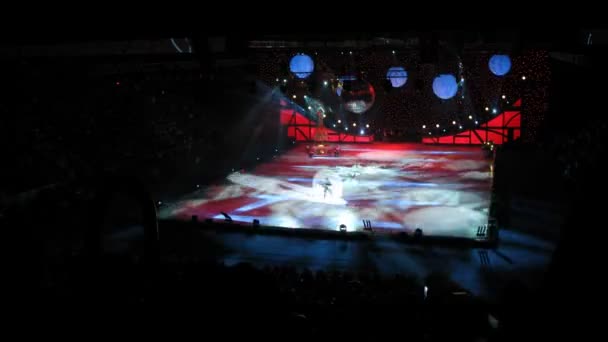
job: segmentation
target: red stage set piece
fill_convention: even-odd
[[[488,142],[498,145],[519,139],[521,135],[521,99],[516,101],[511,110],[505,111],[486,123],[480,124],[479,128],[467,130],[453,135],[430,137],[423,137],[423,143],[432,144],[440,143],[441,144],[455,144],[459,145],[484,144]]]
[[[323,126],[323,121],[321,115],[317,119],[317,124],[310,119],[304,114],[299,112],[294,108],[286,108],[283,105],[280,112],[280,118],[281,124],[287,126],[287,134],[289,138],[293,138],[297,141],[315,141],[315,138],[322,137],[325,142],[373,142],[373,135],[363,135],[349,134],[329,129]],[[282,106],[284,102],[282,101]]]

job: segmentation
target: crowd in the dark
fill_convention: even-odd
[[[406,331],[410,339],[421,340],[425,337],[432,340],[440,340],[448,336],[457,339],[471,340],[477,337],[488,337],[492,329],[488,320],[488,308],[467,293],[439,281],[430,280],[430,290],[415,280],[404,276],[384,277],[374,274],[359,274],[341,271],[323,271],[299,270],[291,266],[256,268],[250,264],[204,266],[206,272],[201,272],[203,265],[196,263],[186,263],[178,267],[179,271],[164,278],[163,291],[177,294],[171,301],[182,301],[189,307],[196,307],[204,302],[216,316],[210,320],[230,319],[240,321],[266,322],[255,331],[272,336],[280,336],[287,331],[296,332],[302,337],[315,337],[386,338]],[[449,306],[460,307],[460,314],[456,314]],[[197,291],[183,291],[184,288],[191,289]]]
[[[562,171],[563,178],[570,184],[576,187],[580,182],[581,178],[588,174],[589,170],[601,168],[602,163],[601,158],[606,152],[606,144],[604,136],[607,127],[605,120],[594,120],[584,125],[576,128],[558,140],[554,140],[552,147],[557,155],[557,159]]]

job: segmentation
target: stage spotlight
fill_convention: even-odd
[[[279,82],[279,78],[276,78],[276,82]]]
[[[308,109],[311,110],[313,108],[310,106],[308,106]]]
[[[462,125],[459,125],[459,129],[462,129],[463,128]]]
[[[456,123],[456,121],[452,121],[452,124],[455,125]]]
[[[352,55],[352,51],[349,51],[349,54]]]
[[[345,130],[348,131],[348,127],[345,127]]]
[[[495,114],[497,113],[497,109],[495,107],[493,110],[492,108],[492,113]]]
[[[200,185],[198,184],[197,183],[196,188],[200,188]]]
[[[395,50],[392,50],[392,54],[395,54]]]
[[[502,99],[506,99],[506,95],[502,95]]]
[[[323,114],[323,118],[326,118],[326,114]]]
[[[336,121],[339,123],[341,123],[341,120]]]
[[[428,132],[429,135],[431,135],[431,132]]]
[[[460,82],[461,80],[461,83],[464,83],[465,79],[463,78],[461,78]]]
[[[522,80],[526,80],[526,77],[524,76],[522,76]]]
[[[468,118],[471,119],[472,119],[472,115],[469,115]]]
[[[333,124],[334,129],[336,126],[336,124]]]
[[[283,79],[283,83],[287,83],[287,79]]]
[[[158,201],[157,203],[159,206],[162,205],[162,201]]]
[[[366,124],[366,128],[369,128],[369,124]]]
[[[489,111],[489,107],[485,107],[485,111]]]
[[[476,125],[478,125],[478,121],[476,119],[475,124]]]
[[[446,132],[446,129],[443,129],[443,132]]]
[[[422,128],[425,129],[426,127],[426,125],[422,125]]]
[[[357,126],[356,123],[353,123],[353,127],[356,127]]]
[[[441,126],[438,124],[436,124],[436,128],[439,128]]]
[[[292,98],[295,99],[298,97],[294,94],[293,96],[292,94]]]
[[[362,128],[360,131],[361,136],[362,135],[364,134],[364,130]]]
[[[328,81],[323,81],[323,85],[326,86],[328,85]]]

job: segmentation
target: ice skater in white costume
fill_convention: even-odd
[[[327,177],[325,183],[322,183],[322,186],[324,190],[324,200],[329,192],[330,196],[332,193],[331,189],[331,185],[332,185],[328,178]]]

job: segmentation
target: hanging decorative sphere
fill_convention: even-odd
[[[391,83],[394,88],[398,88],[404,86],[407,81],[407,77],[408,75],[406,71],[403,67],[392,67],[388,69],[386,77]]]
[[[372,85],[368,81],[357,79],[352,81],[344,80],[340,94],[340,96],[347,110],[357,114],[362,114],[371,108],[375,101],[375,91]]]
[[[432,87],[435,95],[444,100],[449,99],[456,95],[458,89],[458,85],[456,79],[453,75],[449,74],[441,74],[434,79]]]
[[[504,76],[510,71],[511,67],[511,61],[509,55],[493,55],[490,59],[488,65],[490,70],[494,75],[499,76]]]
[[[290,65],[290,70],[296,77],[301,79],[306,78],[311,75],[314,70],[314,63],[311,57],[307,55],[303,54],[299,54],[291,58]]]

